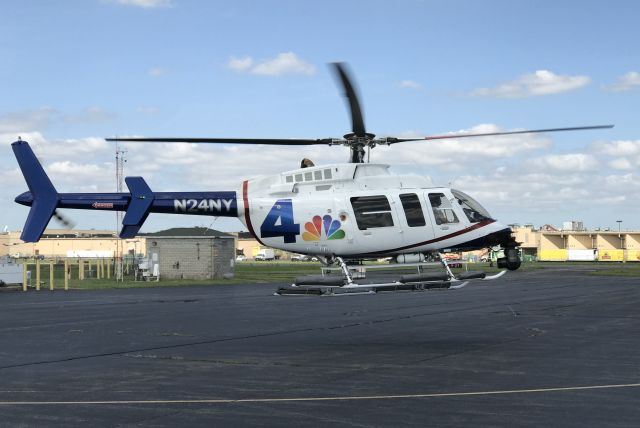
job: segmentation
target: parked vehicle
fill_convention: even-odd
[[[16,264],[7,259],[2,258],[4,259],[0,259],[0,286],[8,284],[18,284],[22,283],[23,279],[23,265]]]
[[[237,254],[236,259],[237,262],[246,261],[246,256],[242,255],[238,255]]]
[[[318,261],[318,258],[314,256],[305,255],[297,254],[293,254],[290,259],[292,261]]]
[[[274,251],[273,249],[260,249],[254,258],[255,261],[271,261],[275,260],[275,256]]]

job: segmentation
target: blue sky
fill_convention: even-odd
[[[539,128],[614,123],[614,130],[405,144],[375,150],[371,160],[393,164],[394,170],[430,176],[436,184],[451,184],[477,197],[500,221],[557,225],[566,220],[583,220],[588,227],[617,227],[615,220],[623,219],[623,228],[640,229],[640,127],[637,120],[640,108],[639,2],[631,1],[592,2],[520,1],[288,1],[86,0],[47,2],[6,0],[2,5],[0,80],[0,198],[4,207],[0,225],[19,230],[28,211],[11,200],[26,188],[8,145],[19,135],[33,144],[59,191],[112,191],[115,187],[114,147],[101,139],[112,135],[336,138],[349,131],[348,113],[326,62],[348,61],[357,81],[368,130],[379,135],[412,136],[467,130]],[[127,175],[144,175],[154,190],[232,190],[242,179],[294,168],[305,155],[320,163],[346,160],[345,148],[264,148],[260,147],[128,145]],[[212,218],[153,215],[142,231],[180,225],[210,225]],[[67,213],[78,220],[77,228],[114,228],[113,213]],[[213,227],[228,230],[240,229],[238,221],[219,219]]]

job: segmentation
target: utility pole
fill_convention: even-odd
[[[115,275],[116,281],[123,281],[123,243],[121,238],[119,238],[119,233],[122,226],[123,212],[119,211],[116,211],[116,234],[117,236],[115,260],[116,265],[115,268]],[[120,147],[118,142],[116,142],[116,150],[115,154],[116,164],[116,178],[117,192],[122,193],[124,189],[124,164],[127,162],[126,158],[127,150]]]

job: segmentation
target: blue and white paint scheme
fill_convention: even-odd
[[[484,248],[513,241],[510,228],[491,218],[488,214],[474,218],[465,214],[463,203],[458,203],[460,192],[447,188],[434,186],[427,177],[391,175],[387,164],[336,164],[292,170],[277,175],[249,180],[243,185],[244,223],[254,236],[265,245],[298,253],[321,255],[336,255],[349,258],[431,252],[446,249],[456,250]],[[429,195],[442,195],[449,201],[456,201],[449,205],[456,221],[440,222],[435,218],[436,212],[430,202]],[[388,202],[388,212],[358,212],[353,201],[358,199],[379,198]],[[422,222],[412,222],[403,206],[403,195],[412,195],[419,205],[414,208],[422,214]],[[385,222],[366,225],[362,221],[367,215],[375,217],[386,216]],[[314,225],[314,218],[320,220]]]
[[[345,163],[296,169],[275,175],[246,180],[236,190],[199,192],[153,192],[142,177],[126,177],[127,193],[58,193],[27,142],[17,140],[12,147],[30,190],[18,196],[15,202],[31,207],[21,238],[25,242],[37,242],[57,208],[126,211],[120,236],[126,238],[135,236],[150,213],[238,217],[261,244],[291,252],[330,257],[365,258],[404,254],[414,254],[445,250],[469,250],[498,245],[515,247],[510,229],[496,221],[475,201],[461,192],[447,188],[434,186],[426,177],[393,175],[385,164]]]

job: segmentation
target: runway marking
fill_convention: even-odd
[[[343,401],[370,400],[409,399],[455,397],[501,395],[577,391],[587,390],[610,389],[631,388],[640,387],[640,383],[633,383],[629,384],[618,384],[564,387],[528,389],[485,391],[440,393],[389,395],[353,396],[319,397],[260,398],[236,399],[198,399],[176,400],[110,400],[86,401],[0,401],[0,406],[36,406],[59,405],[116,405],[120,404],[129,405],[162,404],[222,404],[245,403],[267,403],[300,402]]]

